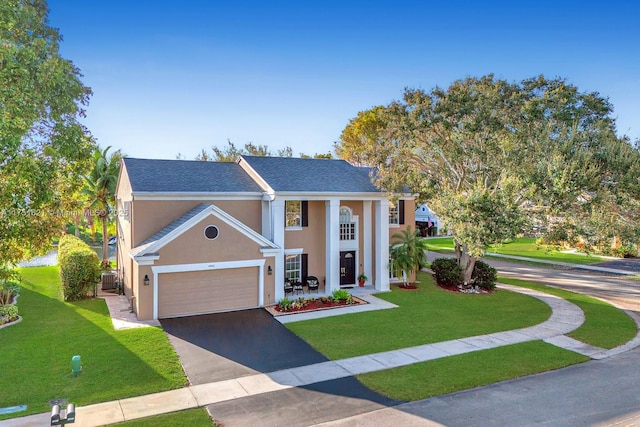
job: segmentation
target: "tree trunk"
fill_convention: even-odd
[[[101,216],[102,223],[103,245],[103,253],[102,266],[106,266],[108,262],[108,245],[107,224],[107,216],[105,215],[106,216]]]
[[[80,224],[80,216],[76,214],[75,213],[73,217],[74,227],[74,233],[75,237],[79,238],[80,236],[79,228]]]
[[[455,245],[455,250],[457,262],[461,269],[462,269],[464,285],[467,287],[471,285],[472,274],[475,268],[476,258],[467,253],[465,246],[461,245],[456,242]]]
[[[463,280],[466,288],[471,285],[472,274],[474,270],[476,259],[472,256],[463,251],[462,254],[461,263],[459,264],[462,269],[463,273]]]
[[[454,241],[455,245],[455,249],[456,259],[458,265],[461,265],[462,250],[463,250],[461,245],[456,241]]]

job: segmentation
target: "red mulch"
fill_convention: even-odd
[[[456,293],[460,293],[460,291],[457,286],[453,285],[444,285],[438,284],[439,287],[447,291]]]
[[[414,290],[418,289],[417,285],[413,284],[409,284],[405,285],[403,284],[398,285],[396,286],[400,289],[407,290]]]
[[[303,307],[296,308],[292,308],[286,312],[288,313],[317,310],[319,309],[336,307],[343,306],[347,305],[346,301],[334,301],[325,303],[320,300],[315,300],[313,301],[308,301],[306,305]],[[279,305],[276,305],[275,308],[278,312],[282,312]]]
[[[367,302],[359,298],[352,296],[353,303],[347,305],[346,301],[338,301],[324,302],[319,299],[312,301],[307,300],[307,304],[303,307],[297,308],[293,308],[287,311],[281,311],[279,305],[276,305],[265,307],[273,316],[282,315],[320,310],[343,307],[349,305],[367,304]]]

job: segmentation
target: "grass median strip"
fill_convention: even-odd
[[[596,264],[607,260],[597,256],[580,253],[559,251],[548,245],[537,245],[534,238],[518,238],[511,242],[500,245],[490,246],[487,250],[488,253],[492,253],[523,257],[534,259],[575,264]],[[453,252],[454,248],[453,239],[450,237],[439,237],[437,238],[427,238],[427,245],[430,250],[441,252]]]
[[[177,356],[163,331],[154,327],[114,331],[105,301],[101,299],[91,299],[70,303],[62,301],[58,267],[34,267],[20,269],[23,277],[18,305],[23,321],[17,324],[0,330],[1,354],[4,366],[11,367],[3,371],[0,401],[7,406],[27,404],[27,411],[9,416],[0,416],[0,419],[50,411],[52,399],[63,399],[79,406],[183,387],[187,382]],[[80,354],[83,368],[81,373],[75,377],[71,372],[71,357]]]
[[[541,341],[523,343],[458,355],[377,372],[357,376],[358,380],[368,387],[393,399],[408,401],[413,401],[464,390],[528,375],[561,368],[574,364],[589,361],[588,357],[550,345]]]
[[[392,309],[358,313],[302,322],[288,323],[287,327],[332,360],[473,336],[526,327],[541,323],[549,318],[551,311],[546,304],[532,297],[511,292],[500,290],[492,294],[473,295],[448,292],[436,286],[430,274],[421,272],[418,277],[420,284],[418,290],[408,291],[392,287],[392,292],[378,294],[376,296],[400,306]]]
[[[583,325],[567,335],[582,342],[601,348],[610,349],[623,344],[632,339],[637,333],[636,323],[625,313],[607,302],[581,294],[552,287],[533,282],[503,277],[499,277],[499,282],[534,289],[560,297],[571,302],[581,308],[585,315],[585,321]]]
[[[109,425],[116,427],[167,427],[182,426],[197,427],[214,426],[216,425],[209,416],[205,408],[197,408],[150,417]]]

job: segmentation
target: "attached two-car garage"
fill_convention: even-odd
[[[152,267],[154,286],[154,318],[169,318],[255,308],[264,305],[264,288],[265,258],[254,260],[246,260],[208,263],[156,266]]]
[[[134,262],[133,277],[136,312],[141,319],[157,319],[250,309],[264,306],[266,300],[273,302],[275,279],[273,273],[276,257],[282,257],[282,249],[251,228],[230,216],[215,205],[201,204],[164,228],[128,253]]]
[[[193,315],[258,307],[259,303],[258,289],[259,285],[259,268],[255,267],[227,269],[208,271],[197,271],[160,274],[158,286],[158,318],[164,318]]]

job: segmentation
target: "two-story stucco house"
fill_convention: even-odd
[[[389,290],[389,241],[392,234],[414,222],[415,204],[411,195],[402,195],[393,203],[372,183],[368,169],[355,167],[342,160],[308,159],[242,156],[234,163],[123,158],[117,189],[118,222],[117,267],[127,297],[140,320],[254,308],[276,303],[285,296],[285,278],[303,282],[307,276],[316,276],[321,281],[319,294],[331,294],[334,290],[355,285],[358,274],[363,273],[368,277],[367,285],[381,291]]]

